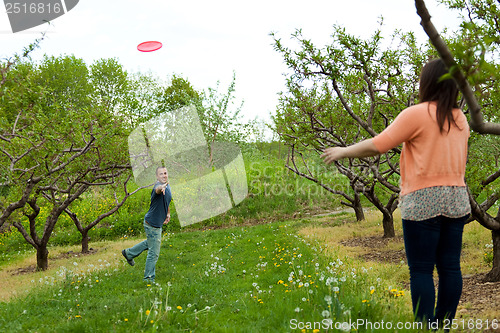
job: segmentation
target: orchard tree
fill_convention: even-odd
[[[343,204],[353,208],[358,219],[363,219],[360,196],[364,195],[383,215],[384,237],[394,237],[393,212],[397,208],[399,188],[399,148],[395,148],[383,155],[371,158],[348,159],[334,163],[337,171],[348,178],[351,191],[328,185],[331,179],[323,179],[320,173],[312,173],[305,159],[299,159],[304,166],[304,171],[299,170],[297,158],[305,152],[321,154],[324,148],[332,146],[344,147],[364,139],[373,137],[383,130],[400,111],[414,104],[418,94],[417,86],[420,69],[430,55],[426,47],[417,44],[413,34],[394,33],[389,46],[384,48],[380,30],[376,31],[372,37],[365,40],[348,34],[343,28],[335,26],[331,44],[320,49],[298,31],[292,36],[299,45],[297,52],[287,47],[274,35],[275,49],[280,52],[292,73],[287,80],[288,92],[282,93],[277,113],[274,119],[277,132],[281,138],[291,149],[291,163],[286,164],[288,168],[299,175],[315,182],[332,193],[343,196]]]
[[[176,75],[173,76],[169,84],[161,88],[157,103],[160,113],[168,112],[172,113],[186,106],[193,106],[196,110],[199,122],[208,146],[208,164],[214,163],[216,159],[214,156],[221,152],[222,145],[216,144],[220,142],[229,142],[240,145],[245,143],[251,135],[257,133],[257,120],[252,120],[245,123],[242,119],[241,112],[243,102],[238,103],[235,95],[236,85],[236,77],[233,72],[232,80],[227,88],[223,92],[218,81],[215,88],[210,87],[203,91],[196,90],[188,80]],[[176,117],[173,113],[171,117]]]
[[[8,202],[0,217],[0,226],[4,224],[8,219],[37,251],[37,268],[44,271],[48,266],[48,242],[60,215],[91,186],[110,184],[113,180],[129,170],[125,137],[121,120],[118,116],[106,111],[104,105],[92,100],[93,89],[90,83],[88,68],[81,59],[66,57],[47,57],[38,65],[30,61],[20,59],[15,63],[1,66],[3,75],[0,96],[0,149],[1,177],[9,188]],[[40,215],[41,206],[49,206],[48,215]],[[27,223],[22,222],[22,214],[27,218]]]
[[[469,108],[471,116],[471,128],[481,134],[493,134],[500,135],[500,123],[493,123],[498,120],[498,114],[494,115],[490,122],[485,122],[481,106],[478,102],[468,80],[477,88],[494,70],[487,56],[489,52],[494,61],[499,61],[496,52],[500,44],[500,33],[498,29],[500,25],[498,2],[491,0],[478,0],[467,2],[463,0],[442,0],[452,8],[466,9],[468,14],[462,25],[462,33],[455,49],[457,55],[458,63],[452,53],[431,22],[431,17],[423,0],[415,0],[417,12],[421,18],[421,24],[439,55],[450,70],[450,77],[454,78]]]
[[[156,91],[157,83],[150,79],[143,75],[136,75],[137,81],[131,78],[116,59],[99,59],[89,66],[89,73],[88,82],[90,86],[90,99],[102,113],[115,116],[122,128],[118,138],[121,149],[126,149],[124,143],[131,127],[127,122],[131,113],[139,118],[144,115],[144,109],[137,110],[138,104],[134,94],[138,94],[135,88],[151,82],[155,84],[146,86],[151,90],[145,89],[143,99],[149,98]],[[89,253],[89,231],[103,220],[118,211],[128,198],[147,186],[141,186],[130,192],[127,185],[131,177],[131,173],[125,170],[129,168],[127,156],[122,155],[120,159],[124,165],[122,171],[115,174],[107,181],[100,184],[105,189],[112,190],[114,202],[107,211],[94,217],[86,216],[83,219],[73,212],[71,204],[64,210],[74,223],[81,236],[82,253]],[[119,187],[123,187],[123,197],[119,198]]]
[[[131,131],[141,124],[147,121],[159,113],[159,97],[162,93],[162,87],[159,79],[150,74],[134,73],[128,75],[127,93],[121,99],[121,104],[119,110],[120,115],[124,120],[124,124],[129,132]]]
[[[500,74],[500,67],[498,55],[500,44],[500,2],[491,0],[475,0],[471,1],[457,0],[445,0],[441,1],[451,8],[461,10],[464,14],[460,34],[460,38],[457,43],[450,43],[453,52],[443,40],[431,21],[431,17],[423,0],[415,0],[417,12],[421,19],[421,25],[432,43],[450,71],[449,76],[454,78],[467,104],[470,115],[470,125],[472,129],[480,134],[489,134],[500,135],[500,126],[498,114],[498,109],[500,102],[498,78]],[[499,142],[498,137],[482,137],[472,136],[471,141],[471,147],[469,160],[473,162],[468,164],[469,170],[467,174],[469,189],[469,196],[472,209],[472,217],[492,232],[493,250],[493,266],[490,272],[486,275],[485,280],[490,281],[500,281],[500,207],[495,210],[493,208],[500,198],[500,187],[498,183],[500,176],[500,169],[498,163]],[[478,159],[481,163],[474,162]]]
[[[232,79],[225,92],[221,92],[220,82],[217,82],[215,88],[210,87],[205,90],[197,90],[193,86],[187,79],[174,74],[167,84],[157,83],[159,88],[155,90],[155,97],[156,113],[149,114],[150,118],[159,114],[166,112],[174,112],[183,107],[192,105],[196,109],[200,123],[206,139],[209,144],[218,141],[228,141],[236,143],[240,143],[246,140],[250,133],[254,130],[255,122],[243,123],[241,113],[243,102],[238,103],[235,96],[236,84],[236,77],[234,73]]]
[[[111,208],[107,211],[100,214],[94,218],[90,218],[87,216],[85,216],[83,221],[75,212],[71,211],[71,207],[68,207],[64,210],[74,223],[78,230],[82,236],[81,246],[82,248],[81,253],[89,253],[89,231],[93,228],[103,220],[118,211],[120,207],[122,207],[128,198],[136,193],[140,190],[150,186],[151,185],[142,186],[137,188],[133,191],[129,192],[127,185],[131,178],[131,174],[128,175],[121,185],[123,186],[123,196],[120,200],[117,193],[118,192],[117,188],[113,191],[114,202]],[[118,187],[120,182],[116,181],[112,185]],[[89,221],[86,225],[86,221]]]
[[[94,104],[100,108],[104,112],[117,115],[117,114],[122,113],[124,106],[127,102],[128,94],[130,94],[132,88],[128,74],[115,58],[110,59],[100,59],[91,64],[88,69],[88,83],[90,86],[90,98]]]

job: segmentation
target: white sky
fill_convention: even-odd
[[[34,59],[39,59],[44,53],[50,55],[73,54],[89,63],[101,58],[117,58],[129,72],[150,72],[165,80],[174,73],[186,77],[199,91],[214,86],[219,80],[223,92],[232,78],[232,72],[236,72],[236,96],[245,102],[242,112],[245,119],[261,118],[267,121],[277,105],[277,93],[283,90],[286,70],[280,55],[273,50],[270,32],[274,32],[286,42],[295,28],[302,28],[303,34],[319,46],[327,44],[334,24],[343,25],[349,33],[365,37],[369,37],[378,26],[379,17],[383,15],[386,36],[396,29],[415,32],[421,41],[426,40],[412,0],[310,0],[306,1],[288,0],[255,0],[251,1],[229,0],[80,0],[77,6],[65,15],[54,20],[48,30],[48,37],[34,54]],[[0,6],[0,58],[5,58],[21,50],[39,36],[48,27],[39,26],[13,35],[4,6]],[[427,5],[438,29],[456,27],[455,13],[448,11],[434,0],[427,0]],[[144,53],[137,51],[137,44],[148,40],[157,40],[163,43],[163,48],[155,52]]]

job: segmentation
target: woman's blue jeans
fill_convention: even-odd
[[[148,250],[145,267],[144,280],[155,281],[155,267],[159,257],[161,241],[161,236],[162,228],[156,228],[151,226],[145,222],[144,226],[147,239],[126,250],[126,254],[128,258],[132,259],[140,255],[143,251]]]
[[[441,323],[446,318],[453,319],[458,305],[462,290],[462,279],[460,261],[463,229],[468,216],[460,218],[450,218],[441,216],[421,221],[403,220],[403,228],[405,248],[410,274],[410,285],[413,310],[416,319],[424,322],[435,321]],[[439,279],[437,303],[435,307],[435,292],[433,280],[433,272],[436,266]]]

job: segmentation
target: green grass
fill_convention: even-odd
[[[251,157],[247,159],[245,167],[247,172],[248,190],[249,196],[235,207],[222,214],[187,227],[186,230],[198,230],[208,228],[233,226],[283,220],[298,216],[306,216],[335,209],[339,206],[339,199],[308,180],[298,176],[284,168],[284,162],[281,160]],[[91,241],[105,241],[129,238],[143,234],[142,221],[149,207],[150,189],[144,189],[129,198],[117,212],[104,220],[88,232]],[[93,188],[70,206],[71,210],[77,214],[85,226],[113,206],[114,195],[111,188]],[[15,257],[33,249],[15,228],[11,227],[10,231],[0,233],[0,267],[11,262]],[[81,235],[69,217],[63,213],[56,224],[49,243],[49,252],[51,246],[77,245],[81,243]],[[175,211],[175,195],[172,207],[172,221],[164,229],[169,232],[181,231],[180,223]],[[49,214],[49,207],[46,203],[41,205],[41,211],[38,218],[37,227],[38,235],[42,234],[46,216]],[[27,219],[19,215],[25,229],[29,230]],[[135,185],[131,184],[129,190],[133,190]],[[123,195],[118,193],[119,198]]]
[[[142,281],[145,254],[136,259],[136,266],[130,268],[123,259],[117,267],[112,265],[96,270],[103,262],[98,263],[82,273],[72,273],[72,267],[59,270],[56,276],[32,282],[33,288],[29,295],[14,299],[7,303],[0,303],[0,331],[5,332],[171,332],[184,331],[207,332],[286,332],[301,328],[312,333],[315,327],[323,331],[326,326],[362,319],[374,322],[411,322],[411,310],[404,305],[406,296],[390,290],[389,281],[381,280],[374,271],[347,257],[339,258],[324,255],[326,247],[298,236],[297,231],[307,225],[306,221],[287,222],[280,222],[255,226],[168,234],[164,239],[158,264],[156,284],[148,285]],[[359,326],[359,332],[369,331]],[[332,319],[329,325],[324,319]]]
[[[119,246],[141,240],[143,236],[142,220],[149,203],[149,190],[144,190],[130,198],[118,213],[106,219],[90,232],[91,245],[99,250],[97,255],[63,261],[49,258],[49,268],[64,262],[65,268],[16,277],[16,281],[10,281],[8,270],[26,266],[28,257],[34,265],[35,252],[16,230],[0,234],[0,264],[2,279],[0,288],[16,288],[20,285],[30,284],[30,294],[21,293],[0,304],[0,332],[176,332],[186,331],[203,332],[283,332],[324,330],[328,324],[322,320],[331,319],[333,325],[360,319],[376,323],[410,322],[412,317],[409,293],[401,287],[408,279],[406,266],[387,263],[366,263],[357,256],[355,248],[346,249],[337,243],[345,237],[382,235],[381,218],[354,224],[352,214],[311,218],[315,214],[339,209],[339,200],[316,185],[286,170],[281,160],[252,158],[246,161],[249,197],[228,212],[181,230],[175,211],[175,200],[172,208],[173,220],[167,227],[157,268],[157,282],[149,286],[142,281],[146,253],[137,259],[136,267],[130,267],[120,258]],[[469,273],[483,271],[491,252],[485,245],[490,243],[489,234],[481,226],[471,227],[464,236],[464,256]],[[63,215],[56,227],[49,244],[49,252],[57,256],[70,250],[77,252],[80,236],[69,219]],[[89,222],[106,208],[107,190],[95,190],[76,202],[73,209]],[[356,332],[394,332],[396,329],[372,330],[359,326]],[[332,182],[341,181],[332,175]]]

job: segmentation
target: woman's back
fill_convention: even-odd
[[[436,118],[436,103],[430,102],[424,102],[408,108],[401,112],[391,125],[379,135],[372,140],[379,151],[383,153],[403,142],[403,148],[400,161],[401,177],[401,196],[423,188],[437,186],[464,186],[465,168],[467,157],[467,143],[469,136],[469,127],[465,117],[460,109],[453,109],[455,124],[451,124],[449,131],[440,131]],[[446,121],[444,128],[448,128]]]

